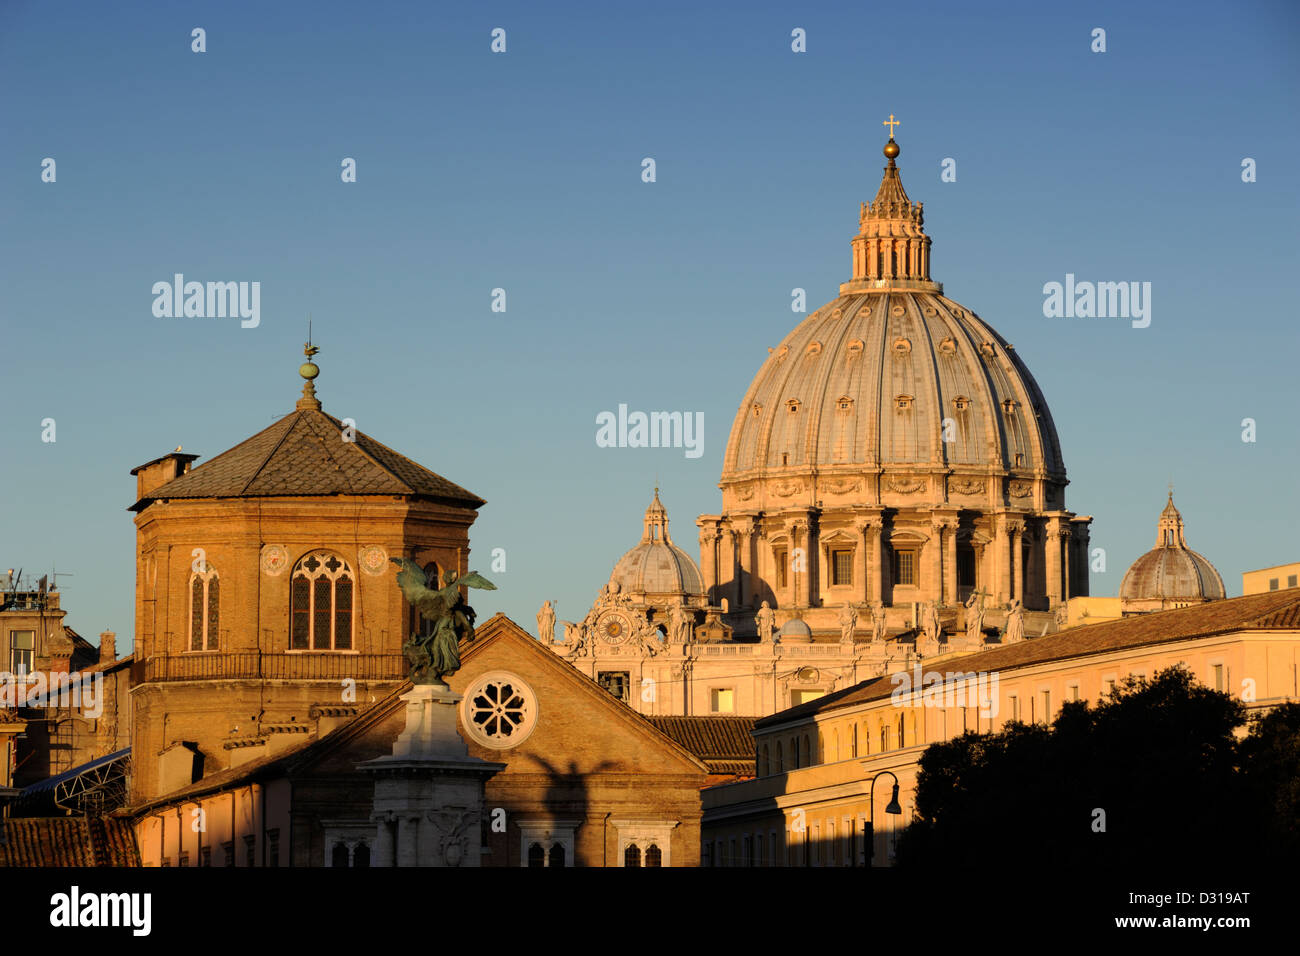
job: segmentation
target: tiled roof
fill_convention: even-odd
[[[139,867],[140,859],[133,829],[129,820],[110,817],[92,817],[84,818],[61,817],[57,818],[17,818],[4,821],[5,841],[0,843],[0,867],[102,866]]]
[[[440,499],[475,508],[484,505],[484,500],[357,430],[354,441],[342,440],[347,425],[318,409],[300,407],[255,435],[184,474],[156,488],[133,507],[138,510],[149,502],[158,499],[279,496],[358,495],[416,495]]]
[[[1246,630],[1290,630],[1300,628],[1300,589],[1290,589],[1211,602],[1189,607],[1138,615],[1117,620],[1078,626],[1055,634],[948,659],[952,669],[967,672],[1003,671],[1052,661]],[[757,730],[842,707],[888,697],[897,686],[888,675],[864,682],[757,721]],[[938,658],[935,667],[945,668],[945,658]]]
[[[729,716],[648,716],[647,720],[661,732],[704,761],[711,771],[718,773],[754,773],[754,742],[751,735],[756,718]]]

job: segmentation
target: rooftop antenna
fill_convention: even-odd
[[[74,572],[57,572],[57,566],[52,564],[52,570],[50,575],[51,585],[51,590],[58,590],[59,587],[57,579],[61,576],[75,576]]]

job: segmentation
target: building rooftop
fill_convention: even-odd
[[[1107,652],[1247,630],[1300,630],[1300,590],[1287,590],[1247,596],[1074,627],[1054,634],[953,658],[949,669],[965,673],[1000,671]],[[755,731],[846,707],[890,697],[897,685],[886,674],[756,721]]]

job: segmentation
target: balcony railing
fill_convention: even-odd
[[[353,654],[324,652],[268,653],[252,652],[200,653],[151,657],[135,664],[134,683],[166,681],[240,679],[335,680],[403,680],[410,668],[402,654]]]

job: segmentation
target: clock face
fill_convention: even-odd
[[[623,643],[630,637],[632,629],[630,620],[624,615],[616,612],[607,612],[598,619],[596,626],[596,631],[600,639],[607,644],[615,645]]]

